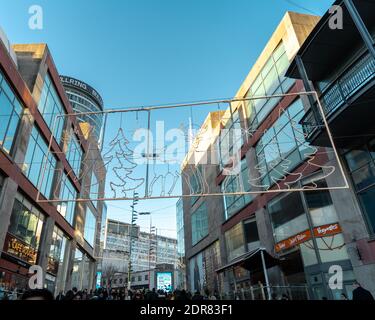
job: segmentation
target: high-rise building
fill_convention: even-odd
[[[1,115],[0,138],[0,244],[1,251],[0,264],[0,282],[2,290],[27,289],[30,265],[38,265],[43,269],[44,285],[55,294],[76,287],[80,289],[94,289],[96,264],[99,251],[100,224],[103,207],[101,201],[89,201],[78,204],[74,200],[78,198],[89,198],[91,193],[88,187],[93,176],[97,176],[96,197],[103,197],[104,193],[105,172],[86,167],[86,177],[79,179],[81,170],[86,158],[96,157],[97,153],[93,148],[87,149],[87,141],[76,118],[68,115],[74,112],[66,96],[50,52],[46,44],[23,44],[10,46],[9,42],[3,43],[4,36],[0,38],[0,111]],[[58,115],[67,121],[56,121]]]
[[[105,249],[103,253],[103,272],[105,273],[107,268],[111,268],[118,272],[126,272],[128,269],[129,256],[131,239],[130,234],[132,229],[132,271],[138,271],[147,270],[155,268],[156,264],[171,264],[176,268],[177,258],[177,243],[176,239],[166,237],[156,234],[141,231],[139,226],[126,223],[114,220],[107,219],[107,226],[105,244]]]
[[[103,101],[101,96],[96,90],[86,83],[80,80],[67,76],[60,75],[60,80],[63,85],[69,101],[75,113],[77,113],[77,120],[80,122],[89,126],[83,129],[85,134],[94,136],[99,145],[101,145],[104,137],[104,131],[103,114],[101,113],[103,110]],[[79,113],[83,113],[80,116]]]

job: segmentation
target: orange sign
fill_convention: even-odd
[[[342,232],[340,225],[337,223],[333,223],[335,224],[330,224],[321,226],[314,228],[314,236],[317,237],[322,237],[337,234]]]
[[[287,249],[302,243],[308,240],[312,237],[310,230],[306,230],[285,240],[278,242],[275,246],[275,251],[278,252],[282,250]],[[334,224],[329,224],[313,228],[313,233],[314,237],[323,237],[337,234],[342,232],[342,230],[339,224],[337,223],[332,223]]]
[[[6,240],[4,248],[4,252],[5,252],[12,255],[17,257],[22,260],[31,264],[35,264],[36,262],[37,255],[37,251],[33,248],[27,244],[17,238],[13,236],[8,233],[6,237]]]
[[[275,246],[276,253],[282,250],[290,248],[306,241],[310,239],[311,238],[311,234],[310,230],[307,230],[303,232],[293,236],[285,240],[278,242]]]

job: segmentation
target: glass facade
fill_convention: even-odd
[[[240,222],[225,233],[226,248],[228,260],[228,262],[245,253],[245,243],[244,232],[242,222]]]
[[[208,235],[208,215],[206,203],[205,202],[200,205],[200,207],[191,215],[192,233],[192,245],[196,244],[202,239]]]
[[[60,193],[59,197],[60,199],[69,200],[75,200],[77,197],[77,192],[75,188],[69,178],[64,174],[63,173],[61,180]],[[57,209],[62,216],[71,224],[73,223],[75,210],[75,202],[73,201],[63,201],[58,204]]]
[[[346,162],[362,208],[364,214],[367,221],[370,233],[375,235],[375,157],[375,139],[371,139],[367,144],[355,149],[348,151],[345,155]]]
[[[62,138],[62,134],[64,125],[64,117],[57,118],[56,116],[65,114],[65,112],[60,99],[53,84],[49,75],[45,75],[45,79],[38,106],[38,109],[42,115],[47,125],[53,134],[57,142],[60,143]]]
[[[84,231],[84,236],[85,240],[89,243],[91,247],[94,247],[95,242],[96,228],[96,218],[94,214],[92,212],[89,207],[87,207],[86,212],[85,222]]]
[[[31,247],[33,251],[38,252],[45,218],[43,214],[38,210],[27,200],[21,195],[17,194],[13,207],[8,233],[20,240],[22,247],[27,248],[26,246]],[[24,260],[23,258],[27,258],[27,262],[34,264],[36,263],[36,255],[24,255],[25,252],[18,252],[17,256]],[[16,255],[16,246],[13,254]]]
[[[11,154],[14,140],[18,129],[23,112],[23,107],[18,99],[13,92],[9,85],[7,81],[0,70],[0,119],[1,123],[0,128],[0,146],[6,153]]]
[[[301,126],[299,122],[304,114],[303,107],[301,100],[297,100],[286,110],[283,113],[273,126],[267,130],[258,143],[256,149],[261,182],[261,186],[267,189],[271,187],[276,182],[292,171],[299,164],[311,154],[315,152],[315,149],[311,147],[306,143]]]
[[[78,178],[80,174],[81,163],[83,152],[79,142],[75,134],[73,129],[71,129],[70,132],[69,137],[68,148],[66,154],[66,158],[73,170],[74,173]]]
[[[82,251],[77,248],[74,254],[74,258],[72,276],[71,284],[72,288],[75,287],[79,290],[83,290],[86,289],[91,290],[90,283],[93,273],[92,264],[90,259]]]
[[[272,55],[265,64],[257,78],[255,79],[246,96],[246,98],[255,97],[261,97],[285,93],[289,91],[291,87],[294,83],[294,79],[285,78],[284,75],[289,64],[289,61],[283,43],[281,43],[275,50]],[[259,124],[263,121],[276,105],[279,102],[280,98],[273,98],[269,99],[257,99],[249,101],[247,105],[248,112],[251,128],[256,129]]]
[[[65,285],[67,273],[67,269],[69,254],[69,240],[62,231],[56,225],[53,230],[52,239],[49,254],[48,260],[47,271],[50,275],[49,279],[53,287],[51,291],[57,295],[61,291],[65,291]]]
[[[248,168],[245,157],[241,162],[241,172],[237,175],[230,175],[226,176],[226,177],[221,185],[221,189],[224,194],[223,196],[225,212],[225,218],[228,219],[252,201],[253,197],[251,194],[231,195],[225,195],[225,193],[247,192],[251,191],[249,180],[249,173]]]
[[[99,183],[97,178],[94,172],[92,172],[90,188],[90,199],[91,199],[94,206],[97,207],[98,201],[95,199],[98,199],[99,195]]]
[[[45,141],[38,128],[35,125],[32,130],[27,149],[24,163],[22,168],[24,173],[28,178],[40,191],[46,198],[50,198],[51,194],[51,190],[57,163],[55,156],[50,152],[48,152],[48,145]]]
[[[235,111],[230,117],[225,125],[224,129],[220,130],[220,135],[217,141],[218,146],[217,149],[219,154],[218,155],[220,162],[220,170],[230,163],[231,158],[236,156],[241,148],[243,143],[241,125],[241,123],[238,111]]]

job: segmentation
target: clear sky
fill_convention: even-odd
[[[61,1],[31,0],[0,0],[0,24],[12,43],[30,43],[43,42],[48,44],[59,72],[82,80],[92,85],[102,95],[106,108],[115,108],[233,97],[266,43],[287,10],[320,15],[327,11],[333,0],[195,0],[184,1],[180,0],[67,0]],[[165,235],[175,236],[175,200],[163,200],[140,205],[139,210],[152,211],[153,224]],[[29,7],[36,4],[43,8],[44,19],[42,30],[32,30],[28,28]],[[120,201],[109,203],[109,217],[129,222],[130,214],[128,204]],[[142,227],[149,228],[149,217],[144,217],[138,221]]]

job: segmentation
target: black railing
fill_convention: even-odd
[[[375,79],[375,59],[368,53],[357,60],[357,62],[350,67],[325,91],[320,98],[321,104],[325,115],[327,119],[338,109],[347,103],[348,99],[352,97],[360,90],[373,80]],[[322,118],[316,119],[311,109],[306,112],[301,121],[303,127],[303,131],[308,140],[318,130],[323,126]]]

